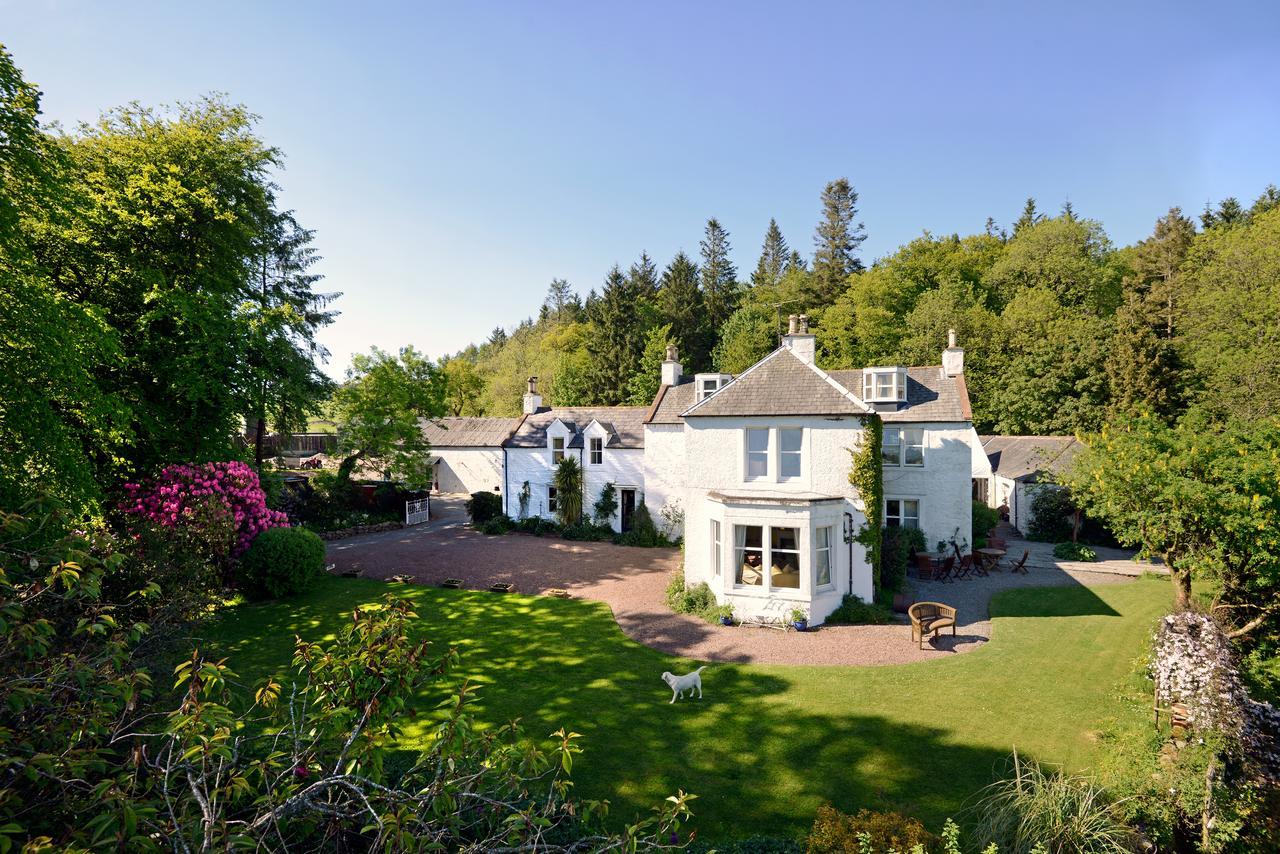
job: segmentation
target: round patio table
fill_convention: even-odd
[[[982,548],[975,551],[982,556],[984,563],[988,569],[998,569],[1001,559],[1006,556],[1007,551],[1003,549],[993,548]]]

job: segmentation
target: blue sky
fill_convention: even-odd
[[[739,268],[753,268],[768,218],[774,215],[791,245],[809,253],[824,182],[847,175],[860,193],[867,261],[922,233],[978,232],[989,215],[1007,225],[1029,195],[1053,211],[1069,198],[1078,213],[1100,219],[1118,245],[1139,239],[1171,204],[1198,214],[1207,200],[1235,195],[1247,201],[1280,176],[1280,3],[1254,3],[703,3],[93,3],[0,0],[0,39],[43,93],[46,117],[71,125],[131,99],[154,105],[221,90],[261,115],[263,136],[287,154],[284,200],[317,235],[328,289],[343,291],[340,320],[323,334],[338,376],[355,350],[413,344],[436,357],[536,312],[551,277],[567,277],[582,294],[645,249],[662,265],[681,247],[694,254],[707,216],[729,228]]]

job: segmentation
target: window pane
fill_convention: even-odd
[[[902,503],[902,526],[908,528],[919,528],[919,500],[904,500]]]
[[[891,445],[887,444],[882,444],[882,464],[895,466],[900,464],[900,447],[896,444]]]
[[[798,428],[788,428],[779,430],[780,448],[782,452],[799,452],[801,449],[802,437],[802,429]]]
[[[794,478],[801,476],[801,455],[798,453],[783,453],[780,459],[780,476],[784,478]]]
[[[904,461],[906,465],[923,465],[923,447],[917,446],[907,445],[904,451]]]
[[[713,566],[715,576],[719,577],[721,573],[722,555],[720,532],[720,523],[716,520],[711,520],[711,535],[713,555]]]
[[[769,431],[765,429],[747,429],[747,477],[766,477],[768,472],[768,459]]]
[[[799,577],[799,528],[770,528],[770,576],[771,586],[777,588],[796,589],[800,588]]]
[[[895,378],[893,374],[889,373],[876,374],[876,398],[891,398],[896,397],[894,389]]]
[[[815,584],[820,587],[831,585],[831,527],[817,528],[815,546]]]
[[[768,429],[747,429],[748,451],[767,451],[769,442]]]
[[[888,499],[885,504],[886,508],[885,513],[885,524],[889,527],[896,527],[900,526],[901,518],[901,511],[900,502],[895,499]]]
[[[736,561],[737,565],[735,583],[743,585],[759,586],[763,584],[763,568],[762,527],[734,525]]]

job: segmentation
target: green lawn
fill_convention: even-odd
[[[879,668],[713,665],[705,672],[706,699],[672,705],[658,674],[691,666],[625,638],[604,604],[398,585],[394,589],[416,601],[424,632],[439,644],[459,647],[463,674],[483,685],[475,712],[491,723],[521,717],[530,736],[541,737],[564,725],[583,734],[585,751],[574,768],[580,795],[610,798],[617,816],[628,818],[681,787],[700,796],[694,806],[704,837],[803,833],[822,801],[850,811],[863,806],[900,809],[936,827],[989,779],[1010,750],[1083,769],[1096,757],[1096,732],[1119,714],[1136,714],[1137,705],[1116,702],[1155,618],[1170,604],[1168,581],[1145,579],[1130,584],[1011,591],[993,602],[995,641],[976,652],[918,664]],[[379,581],[328,579],[300,601],[232,607],[206,633],[205,643],[250,682],[287,668],[295,633],[312,640],[328,637],[353,606],[377,602],[389,588]],[[407,732],[406,750],[420,744],[431,726],[425,715]],[[422,698],[421,711],[431,711],[448,686]]]

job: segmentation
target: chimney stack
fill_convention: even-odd
[[[809,332],[808,319],[806,314],[793,315],[789,319],[788,333],[783,339],[783,346],[791,350],[798,359],[809,364],[815,364],[815,336]]]
[[[537,376],[530,376],[528,379],[528,389],[523,399],[523,413],[527,415],[536,413],[542,406],[542,398],[537,391]]]
[[[666,350],[666,357],[661,366],[661,386],[673,386],[678,385],[682,376],[682,365],[678,357],[677,346],[669,345]]]
[[[957,338],[955,329],[948,329],[948,345],[942,354],[942,362],[944,374],[949,377],[953,377],[963,374],[964,366],[964,350],[957,345]]]

